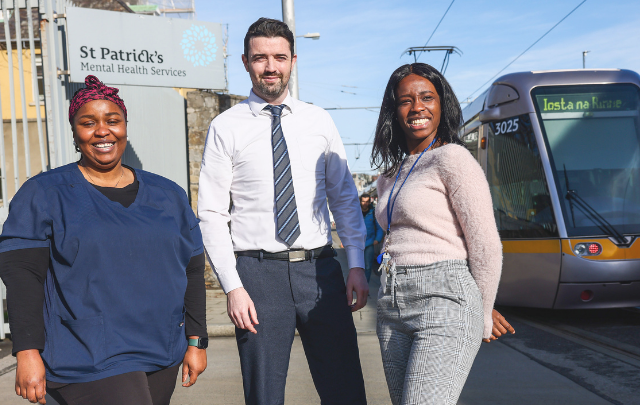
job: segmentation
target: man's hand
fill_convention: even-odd
[[[187,350],[184,357],[182,367],[182,387],[189,387],[195,384],[199,375],[206,369],[207,365],[206,349],[199,349],[194,346],[188,346]],[[198,337],[190,337],[194,339]],[[188,377],[190,381],[186,381]]]
[[[366,305],[369,291],[369,287],[365,276],[363,268],[355,267],[351,268],[347,279],[347,302],[353,312],[357,311]],[[352,305],[353,299],[353,291],[357,294],[356,302]]]
[[[231,291],[227,295],[227,308],[228,316],[236,327],[241,329],[245,329],[257,335],[257,331],[254,326],[259,324],[254,304],[250,297],[244,288],[240,287]]]
[[[497,310],[493,309],[492,314],[493,323],[492,334],[489,339],[483,339],[484,342],[489,342],[497,339],[508,332],[515,335],[515,330]]]
[[[29,400],[32,403],[36,403],[45,404],[46,386],[46,381],[45,368],[38,349],[32,349],[17,352],[17,364],[15,384],[15,390],[17,395]]]
[[[374,240],[373,243],[373,245],[376,245],[380,243],[376,240]]]

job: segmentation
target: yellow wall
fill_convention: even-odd
[[[4,133],[5,148],[6,182],[8,195],[2,199],[11,198],[15,193],[15,180],[11,123],[11,94],[10,90],[8,54],[6,50],[0,50],[0,91],[2,106],[2,122]],[[42,171],[40,156],[38,134],[36,120],[36,108],[33,97],[32,88],[32,74],[30,52],[27,48],[22,50],[22,58],[24,73],[24,81],[27,106],[27,112],[30,152],[30,160],[29,165],[32,176]],[[26,181],[26,171],[25,150],[22,126],[22,99],[21,95],[18,59],[19,55],[16,49],[12,49],[13,61],[13,76],[15,100],[15,110],[18,156],[18,171],[19,185]],[[40,106],[43,123],[42,128],[43,134],[46,134],[45,123],[45,113],[44,106]],[[38,56],[41,50],[37,49],[33,52]],[[45,154],[47,148],[45,136]]]
[[[11,129],[11,124],[5,120],[3,127],[4,131],[6,176],[7,194],[8,199],[12,198],[15,194],[15,178],[13,150],[13,141]],[[40,154],[40,147],[37,124],[35,120],[29,120],[27,128],[28,128],[30,154],[29,165],[31,178],[42,171],[42,166]],[[21,185],[27,180],[26,175],[26,162],[23,132],[22,127],[22,121],[20,120],[17,125],[18,173],[19,185]],[[45,165],[47,161],[48,146],[45,139],[44,145],[45,157]],[[45,124],[43,121],[42,128],[43,134],[46,134]]]
[[[2,118],[4,121],[11,119],[11,101],[10,92],[8,52],[5,49],[0,52],[0,87],[2,107]],[[24,74],[24,80],[27,104],[27,118],[36,119],[36,113],[32,90],[32,83],[30,50],[23,48],[22,55]],[[13,61],[13,74],[15,94],[15,105],[16,119],[22,119],[22,102],[20,89],[18,59],[18,53],[16,49],[12,49]],[[41,116],[44,120],[44,106],[41,106]],[[38,56],[41,50],[35,49],[34,52]]]

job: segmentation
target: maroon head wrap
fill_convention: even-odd
[[[127,119],[127,110],[122,99],[117,95],[119,91],[117,88],[105,86],[96,76],[88,75],[85,79],[85,87],[77,91],[74,95],[70,103],[69,112],[69,121],[73,126],[73,118],[77,111],[86,103],[95,100],[108,100],[120,107],[124,114],[125,122]]]

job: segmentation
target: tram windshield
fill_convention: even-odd
[[[607,230],[607,222],[620,234],[640,234],[640,155],[639,88],[630,84],[609,84],[603,85],[558,86],[537,88],[531,91],[549,152],[551,164],[560,198],[568,236],[612,235]],[[576,198],[566,198],[569,190],[578,195],[587,205],[576,204]],[[589,208],[602,217],[597,218]]]

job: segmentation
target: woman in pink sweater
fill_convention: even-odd
[[[392,75],[386,88],[376,131],[371,161],[383,174],[378,181],[379,202],[376,209],[377,221],[387,232],[381,263],[383,277],[379,294],[377,332],[380,342],[384,367],[393,405],[426,404],[456,404],[482,340],[492,338],[492,311],[502,267],[502,249],[494,218],[489,187],[482,169],[456,135],[462,116],[459,104],[448,82],[437,70],[427,64],[415,63],[400,67]]]

